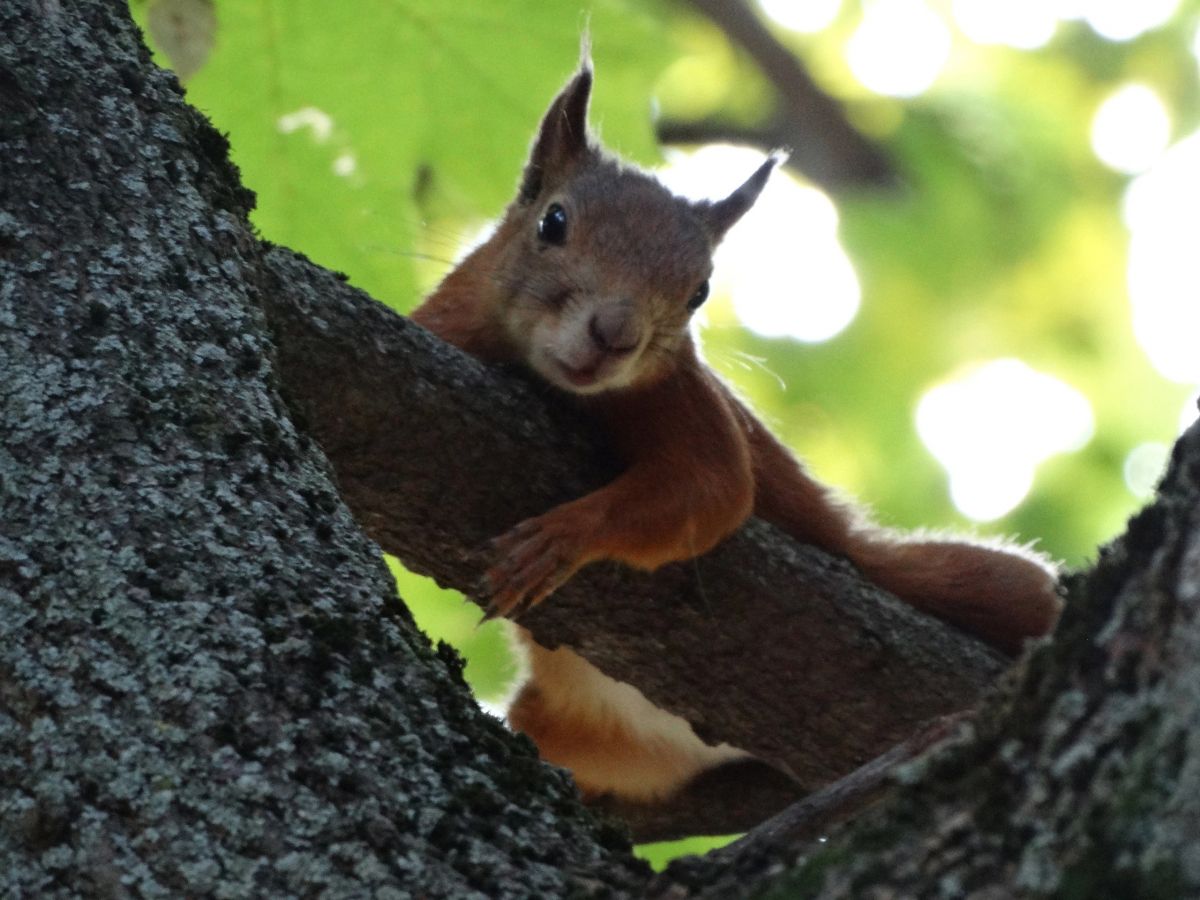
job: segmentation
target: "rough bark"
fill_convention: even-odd
[[[565,896],[604,884],[628,892],[646,878],[623,838],[579,806],[567,781],[473,705],[451,652],[434,650],[413,627],[378,554],[337,496],[327,464],[310,439],[294,429],[274,387],[272,352],[259,305],[263,250],[244,220],[252,197],[240,188],[219,135],[183,102],[174,78],[153,68],[122,2],[5,3],[0,8],[0,423],[0,891],[4,896],[410,896]]]
[[[174,79],[152,68],[121,2],[27,3],[0,5],[0,777],[0,886],[11,895],[554,896],[585,893],[738,896],[770,890],[784,896],[1190,896],[1200,893],[1197,605],[1200,600],[1200,431],[1181,440],[1160,498],[1086,577],[1075,580],[1060,633],[1025,662],[951,746],[902,772],[905,785],[821,845],[807,844],[811,830],[765,826],[722,854],[681,862],[652,882],[620,835],[578,806],[564,778],[472,705],[449,652],[431,650],[398,604],[368,533],[447,582],[469,586],[482,562],[475,548],[514,519],[591,486],[612,467],[566,410],[523,381],[466,360],[296,256],[258,243],[244,220],[249,204],[217,134],[182,102]],[[967,704],[1000,667],[994,655],[864,586],[847,567],[754,523],[711,557],[649,577],[597,567],[528,620],[539,640],[568,642],[716,737],[726,737],[791,766],[803,787],[822,785],[910,733],[922,718]],[[742,618],[770,624],[731,643]],[[819,656],[827,636],[843,663]]]

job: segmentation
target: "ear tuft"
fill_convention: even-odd
[[[771,152],[767,158],[751,176],[729,196],[719,201],[699,204],[697,208],[704,223],[714,242],[719,242],[730,228],[753,206],[766,184],[773,170],[787,160],[789,152],[783,149],[778,149]]]
[[[531,202],[549,186],[557,185],[566,179],[589,153],[587,126],[587,110],[593,82],[593,71],[590,55],[590,45],[585,34],[581,47],[581,59],[579,69],[553,101],[543,119],[525,170],[520,191],[521,202]]]
[[[579,71],[585,71],[592,72],[594,67],[591,52],[592,47],[590,29],[586,24],[580,36],[579,58],[578,67]]]

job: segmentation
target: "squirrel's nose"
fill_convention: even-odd
[[[624,355],[634,351],[641,340],[636,321],[624,310],[616,310],[601,310],[592,314],[588,324],[588,333],[596,348],[611,355]]]

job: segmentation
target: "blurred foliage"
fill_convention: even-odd
[[[899,189],[839,195],[840,234],[863,288],[863,307],[848,329],[822,345],[761,338],[741,328],[723,297],[710,304],[705,344],[715,363],[822,477],[870,503],[884,521],[898,525],[969,528],[949,500],[944,472],[917,437],[912,414],[923,391],[975,361],[1015,356],[1083,391],[1093,406],[1096,434],[1082,450],[1044,463],[1028,500],[986,532],[1022,535],[1075,565],[1087,560],[1142,501],[1126,489],[1120,468],[1130,449],[1146,441],[1172,442],[1189,388],[1159,377],[1132,337],[1124,273],[1127,238],[1118,207],[1127,179],[1102,167],[1089,148],[1090,119],[1104,96],[1129,79],[1153,85],[1172,112],[1176,140],[1197,126],[1195,3],[1185,4],[1169,24],[1126,43],[1108,43],[1079,22],[1062,22],[1053,41],[1035,52],[974,45],[958,34],[948,66],[932,89],[909,101],[875,96],[857,83],[842,52],[862,8],[848,1],[828,28],[812,36],[777,32],[863,131],[882,143],[902,176]],[[592,118],[609,146],[647,165],[658,163],[652,115],[751,123],[769,113],[770,82],[717,28],[681,2],[501,0],[365,0],[344,6],[315,0],[246,3],[218,0],[211,54],[187,84],[188,98],[230,136],[235,160],[259,200],[253,221],[267,239],[299,249],[402,312],[413,308],[471,236],[510,199],[534,128],[548,101],[576,64],[580,31],[590,29],[598,75]],[[499,702],[516,671],[498,624],[476,631],[477,609],[396,568],[402,593],[428,631],[461,647],[470,659],[467,676],[482,697]],[[198,0],[161,0],[185,34]],[[145,24],[149,3],[133,0],[134,13]]]

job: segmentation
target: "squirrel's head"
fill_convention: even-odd
[[[752,206],[781,156],[772,155],[734,192],[720,201],[692,202],[675,196],[652,176],[613,158],[588,137],[587,109],[593,78],[590,62],[585,61],[546,112],[525,169],[518,197],[507,212],[493,240],[498,310],[509,339],[526,363],[549,382],[574,393],[588,394],[653,382],[670,372],[690,344],[688,325],[693,313],[706,300],[714,250],[727,230]]]

